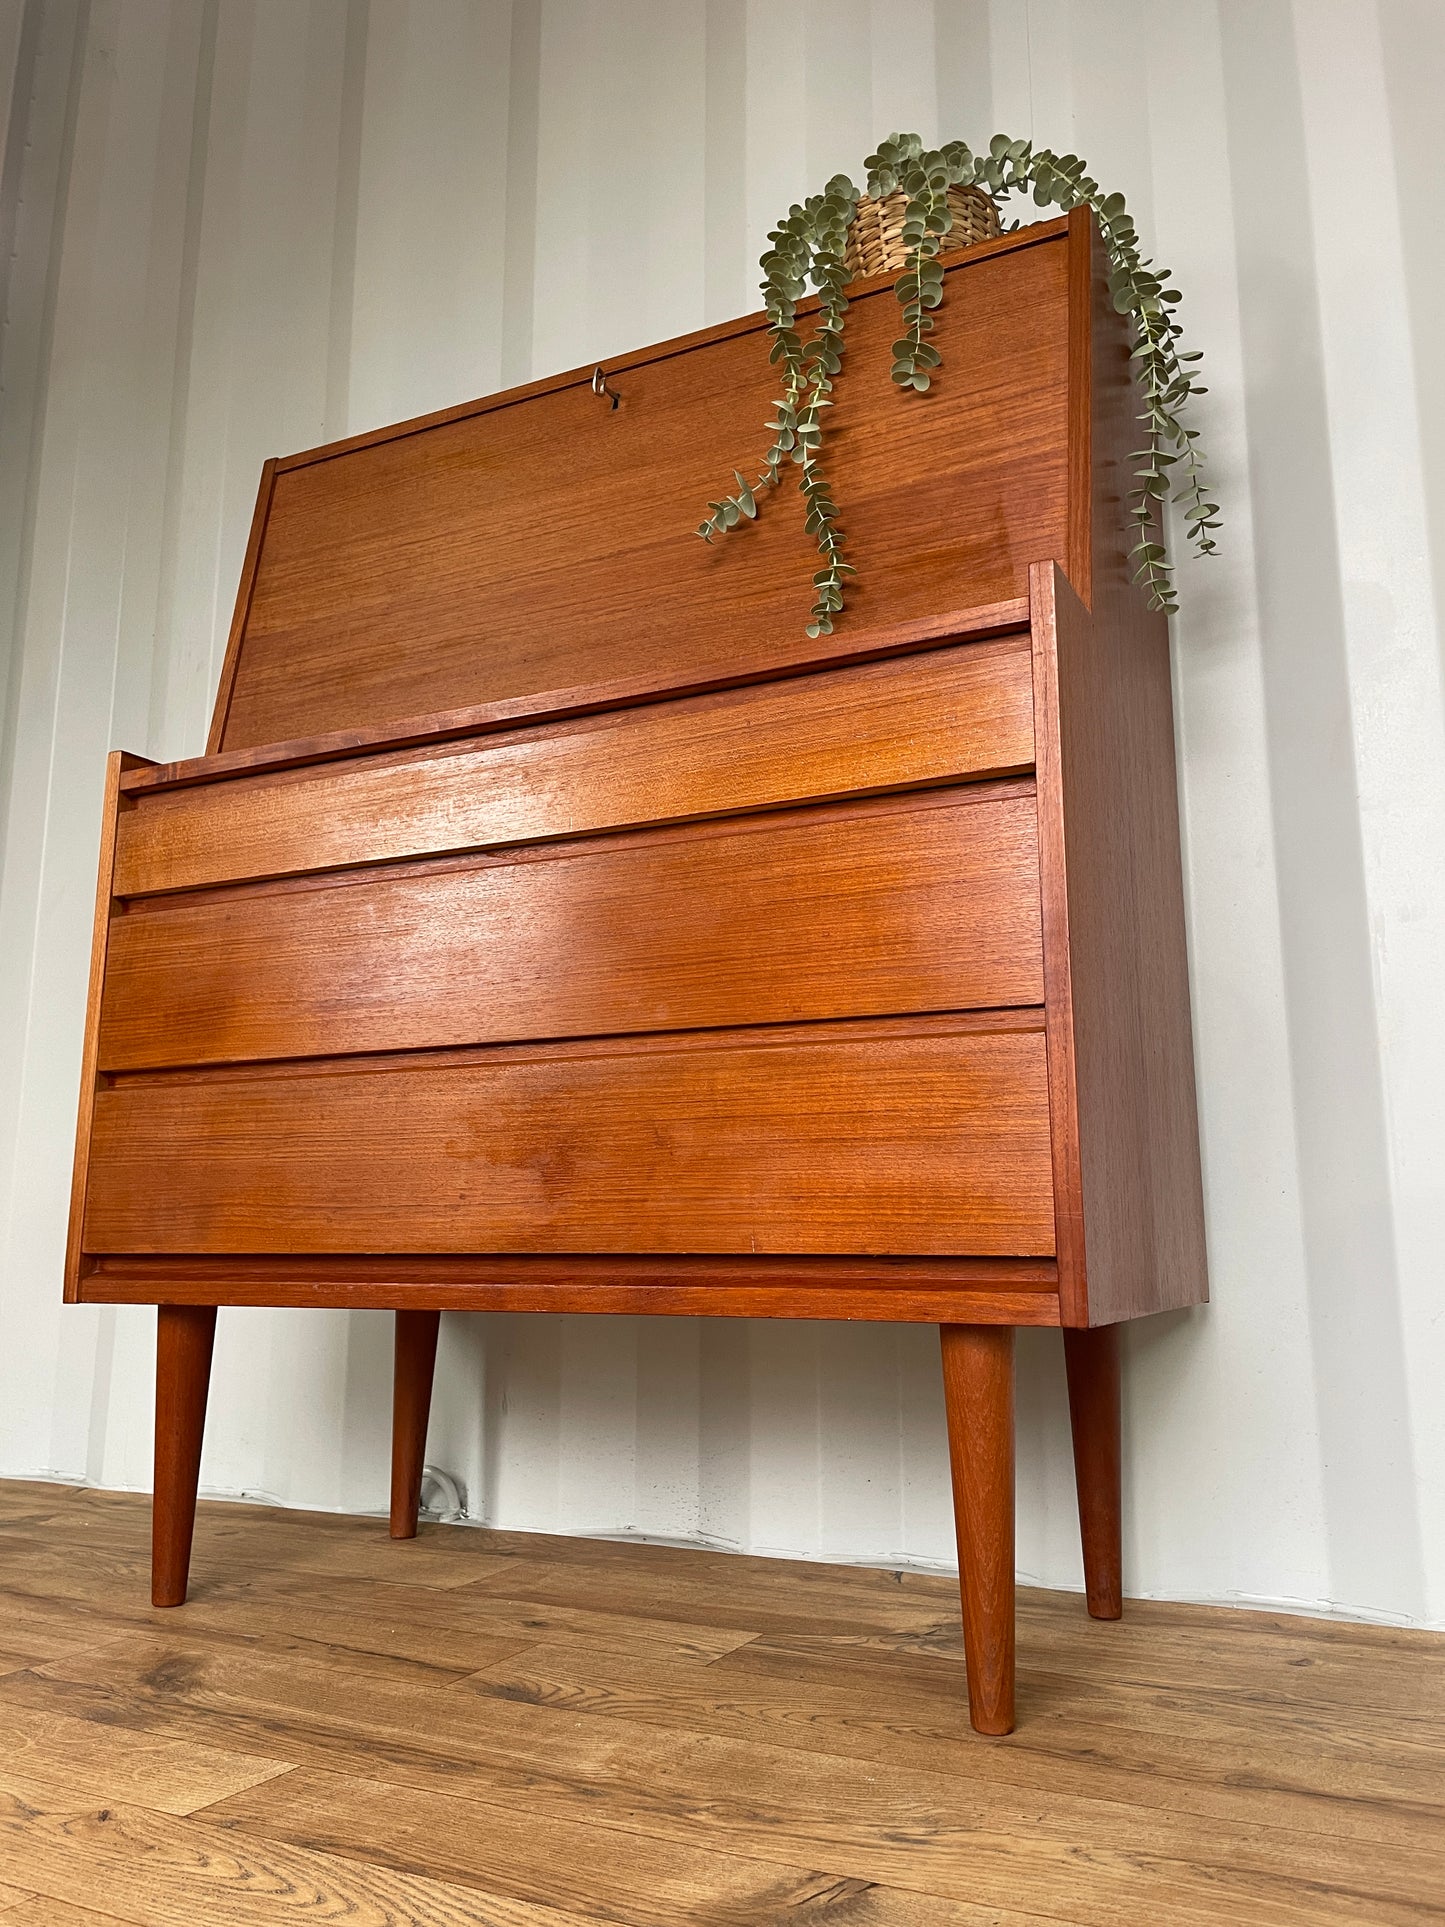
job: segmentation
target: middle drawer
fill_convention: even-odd
[[[100,1032],[101,1071],[1031,1004],[1043,1002],[1036,818],[1031,778],[676,826],[133,901],[112,918]]]

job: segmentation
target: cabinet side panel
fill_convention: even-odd
[[[1131,741],[1116,770],[1116,781],[1129,777],[1119,803],[1129,817],[1144,1074],[1144,1101],[1152,1186],[1153,1272],[1145,1309],[1166,1309],[1206,1301],[1209,1294],[1185,915],[1168,621],[1132,581],[1128,506],[1139,413],[1128,322],[1115,310],[1107,285],[1108,263],[1091,217],[1093,315],[1091,400],[1094,501],[1092,580],[1095,629],[1106,628],[1113,645],[1110,657],[1131,722]],[[1132,1300],[1114,1309],[1111,1297],[1091,1301],[1091,1322],[1103,1323],[1134,1310]]]
[[[120,751],[111,751],[107,763],[89,980],[64,1276],[64,1301],[76,1302],[80,1299],[83,1235],[98,1068],[100,1020],[113,901],[113,883],[119,810],[132,807],[121,797],[120,780],[125,771],[149,765],[148,760]]]
[[[277,465],[275,458],[269,458],[263,466],[214,708],[207,744],[207,753],[213,755],[219,751],[225,738],[232,697],[236,681],[273,495]]]
[[[1096,579],[1096,609],[1092,619],[1056,567],[1038,570],[1038,601],[1053,600],[1058,696],[1059,780],[1065,852],[1069,970],[1087,1290],[1083,1321],[1094,1325],[1200,1302],[1208,1295],[1183,910],[1168,648],[1162,620],[1149,615],[1138,591]],[[1066,1323],[1081,1310],[1066,1303]]]
[[[1066,574],[1085,607],[1094,606],[1093,572],[1095,524],[1097,520],[1093,369],[1094,296],[1101,244],[1091,209],[1077,206],[1068,216],[1067,269],[1068,305],[1068,509]]]

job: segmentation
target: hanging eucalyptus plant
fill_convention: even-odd
[[[1110,263],[1109,285],[1116,310],[1132,317],[1144,446],[1136,452],[1129,510],[1137,531],[1130,558],[1152,608],[1173,612],[1176,606],[1172,567],[1162,539],[1162,507],[1170,497],[1182,507],[1188,540],[1200,555],[1214,554],[1219,512],[1206,487],[1196,431],[1181,418],[1190,397],[1206,391],[1194,381],[1199,352],[1183,352],[1171,277],[1143,257],[1122,194],[1103,192],[1079,159],[995,134],[987,153],[977,154],[959,140],[929,151],[915,134],[896,134],[866,160],[868,194],[878,198],[901,190],[909,196],[902,233],[909,255],[895,289],[903,314],[903,333],[893,345],[892,381],[902,389],[925,393],[942,357],[927,337],[943,297],[942,242],[954,223],[947,197],[949,186],[976,187],[999,201],[1031,190],[1035,204],[1093,208]],[[845,539],[823,467],[823,415],[842,364],[848,282],[847,239],[862,191],[846,176],[838,175],[779,222],[760,261],[773,364],[781,370],[781,387],[761,468],[752,484],[736,470],[737,491],[714,502],[697,532],[707,542],[757,516],[759,492],[778,485],[786,461],[797,464],[809,531],[821,556],[808,635],[828,634],[844,603],[844,577],[857,572],[843,557]],[[806,344],[795,325],[797,305],[811,280],[819,298],[817,326]]]

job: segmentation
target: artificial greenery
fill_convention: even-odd
[[[976,154],[960,141],[927,151],[917,134],[892,135],[867,161],[867,193],[877,198],[902,189],[909,197],[902,234],[910,253],[895,290],[903,313],[903,333],[893,345],[892,381],[904,390],[925,393],[941,357],[928,338],[943,294],[942,242],[954,223],[946,193],[951,185],[980,188],[999,202],[1031,190],[1034,203],[1068,209],[1085,204],[1093,209],[1108,254],[1113,305],[1133,319],[1145,446],[1137,452],[1129,509],[1137,531],[1130,559],[1154,609],[1176,609],[1172,567],[1162,540],[1162,506],[1169,497],[1182,506],[1188,539],[1199,554],[1214,554],[1219,506],[1208,497],[1195,430],[1181,419],[1189,398],[1206,391],[1194,381],[1199,353],[1182,351],[1175,311],[1181,298],[1165,271],[1143,258],[1122,194],[1103,192],[1079,159],[995,134],[987,153]],[[808,531],[815,537],[822,565],[812,579],[815,592],[808,635],[828,634],[844,603],[844,576],[857,573],[843,557],[845,539],[822,465],[823,415],[842,364],[849,273],[845,259],[846,238],[862,191],[846,176],[838,175],[819,194],[793,206],[771,235],[761,263],[773,363],[781,369],[782,391],[768,428],[771,439],[755,481],[734,470],[737,491],[709,504],[710,514],[696,532],[707,541],[758,515],[758,491],[777,486],[786,460],[798,465]],[[818,325],[807,343],[797,330],[795,312],[810,279],[819,296]]]

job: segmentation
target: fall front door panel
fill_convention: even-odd
[[[615,412],[580,375],[339,448],[286,459],[260,509],[258,565],[212,747],[234,749],[386,723],[518,695],[706,667],[802,644],[815,559],[789,464],[757,523],[709,547],[694,532],[709,502],[761,454],[777,382],[761,315],[702,341],[661,344],[617,368]],[[850,629],[880,628],[1022,596],[1029,562],[1066,555],[1071,510],[1067,466],[1070,368],[1066,223],[1056,222],[945,263],[946,299],[935,320],[943,365],[927,398],[902,395],[887,379],[899,308],[887,284],[852,299],[846,359],[830,413],[827,463],[859,574],[849,592]]]

